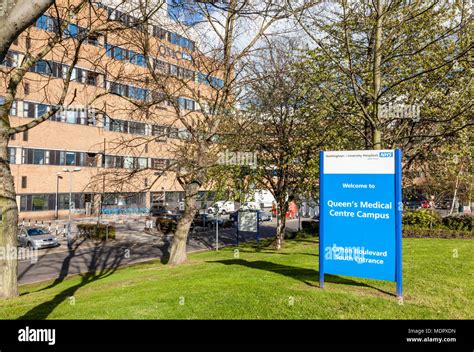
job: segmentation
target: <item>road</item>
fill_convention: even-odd
[[[131,240],[123,240],[124,236],[119,240],[95,244],[89,240],[77,240],[68,248],[67,243],[56,249],[38,251],[38,256],[33,260],[29,259],[19,260],[19,283],[23,284],[53,279],[60,281],[69,275],[90,273],[95,271],[100,276],[109,274],[115,271],[118,267],[144,261],[162,258],[164,253],[168,253],[171,236],[159,236],[140,233],[138,237],[136,233],[130,236]],[[192,233],[189,237],[187,248],[188,252],[211,249],[215,248],[215,231],[210,232]],[[219,231],[219,247],[236,244],[236,232],[234,228]],[[260,238],[275,236],[276,220],[272,222],[265,222],[260,227]],[[240,243],[255,239],[255,234],[241,233],[238,238]],[[296,231],[298,227],[298,220],[289,220],[287,223],[288,231]]]

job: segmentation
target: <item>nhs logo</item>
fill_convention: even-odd
[[[393,152],[380,152],[379,155],[379,157],[384,158],[389,158],[393,157]]]

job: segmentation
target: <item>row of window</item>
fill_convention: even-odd
[[[142,157],[120,156],[116,156],[106,155],[105,160],[105,168],[130,169],[144,169],[149,168],[157,170],[162,170],[169,166],[171,162],[169,159],[147,158]]]
[[[64,64],[48,60],[39,60],[30,68],[30,72],[45,74],[56,78],[60,78],[65,79],[70,66]],[[99,82],[98,78],[100,74],[96,72],[84,69],[78,68],[74,68],[71,73],[71,81],[73,81],[93,86],[97,86]]]
[[[203,84],[205,84],[217,89],[222,89],[224,85],[224,81],[221,79],[214,77],[215,76],[206,75],[200,72],[198,72],[198,83]]]
[[[142,88],[110,81],[106,81],[106,89],[111,92],[117,95],[130,98],[131,99],[140,100],[144,101],[148,99],[149,94],[149,90]]]
[[[90,152],[77,152],[53,150],[26,148],[22,148],[22,164],[41,165],[59,165],[70,166],[97,167],[97,157],[98,153]],[[116,156],[106,155],[105,158],[104,168],[111,168],[140,169],[150,168],[158,170],[162,170],[170,165],[171,160],[166,159],[124,156]],[[16,156],[17,148],[13,147],[8,147],[8,158],[10,164],[16,164]]]
[[[30,71],[42,74],[46,74],[58,78],[66,79],[66,74],[69,67],[66,65],[51,61],[45,60],[40,60],[35,65],[30,68]],[[106,52],[107,56],[120,60],[125,60],[129,61],[133,64],[146,67],[145,56],[116,46],[106,45]],[[186,68],[177,65],[171,64],[161,60],[154,59],[154,67],[164,73],[187,80],[195,80],[195,72]],[[98,78],[100,74],[92,71],[78,68],[74,68],[70,80],[89,85],[97,86],[99,82]],[[197,80],[199,84],[205,84],[217,89],[223,88],[224,81],[216,77],[197,72]],[[3,64],[8,67],[17,67],[19,63],[19,55],[15,52],[9,51]],[[136,93],[137,99],[143,99],[145,92],[140,90]],[[120,91],[121,84],[116,83],[114,89]]]
[[[119,60],[129,61],[131,63],[139,66],[146,67],[145,56],[136,52],[106,43],[105,42],[106,56]]]
[[[55,210],[56,202],[56,194],[33,194],[29,195],[20,195],[20,211],[24,212],[29,211],[40,211]],[[79,193],[72,193],[72,200],[75,209],[84,209],[86,200],[90,200],[91,196],[89,194]],[[69,209],[69,193],[59,193],[58,196],[58,210],[64,210]]]
[[[115,132],[153,136],[161,139],[170,138],[186,138],[182,131],[175,127],[158,125],[151,125],[140,122],[126,120],[114,119],[108,116],[104,116],[104,129],[108,131]],[[52,121],[74,124],[96,126],[99,115],[90,109],[75,108],[61,109],[49,119]],[[50,111],[51,106],[46,104],[23,101],[23,117],[37,118]],[[18,116],[18,101],[14,101],[10,110],[10,116]],[[182,101],[181,104],[188,105],[192,108],[192,104],[187,101]],[[4,98],[0,96],[0,104],[3,103]]]
[[[79,166],[92,167],[97,166],[97,153],[80,152],[76,152],[53,150],[22,148],[22,164],[49,165],[56,165]]]
[[[194,51],[195,47],[195,43],[192,41],[178,34],[164,29],[158,26],[154,25],[152,33],[157,38],[168,41],[172,44],[177,45],[190,51]],[[101,3],[96,3],[97,6],[106,10],[108,14],[108,19],[117,21],[128,27],[135,27],[139,30],[143,30],[142,26],[137,18],[123,12],[107,6]]]
[[[146,67],[145,55],[133,51],[106,43],[105,45],[106,51],[106,56],[116,59],[116,60],[127,61],[131,63],[142,67]],[[154,68],[166,74],[184,79],[191,80],[195,81],[195,72],[192,70],[157,59],[153,59],[154,64]],[[215,80],[219,80],[216,77],[211,77]],[[201,74],[201,76],[205,76]],[[204,81],[201,83],[205,83]]]
[[[71,108],[67,109],[61,109],[51,116],[50,120],[65,123],[95,126],[97,121],[96,114],[93,110],[85,108]],[[23,101],[23,117],[36,118],[40,117],[51,110],[52,106],[46,104]],[[18,102],[14,101],[10,110],[10,115],[14,116],[18,116]]]
[[[88,36],[88,29],[79,26],[74,24],[68,24],[68,25],[64,33],[66,35],[74,38],[78,38],[79,36],[83,37],[87,36],[87,42],[92,45],[99,46],[98,38],[98,34]],[[41,15],[35,23],[36,28],[45,30],[56,33],[59,33],[60,29],[60,23],[57,18],[55,18],[45,15]]]
[[[114,94],[136,100],[141,100],[143,101],[157,98],[152,95],[150,95],[150,90],[130,85],[123,84],[111,81],[106,81],[106,89]],[[179,108],[193,111],[197,108],[194,100],[182,97],[178,97]]]
[[[20,195],[20,212],[56,210],[56,193],[49,194],[26,194]],[[105,193],[103,196],[103,201],[102,205],[104,208],[111,207],[146,207],[146,193]],[[72,193],[72,200],[75,209],[85,209],[85,202],[93,202],[94,194],[90,193]],[[164,192],[165,202],[170,203],[176,203],[184,200],[184,192]],[[57,195],[58,207],[59,210],[65,210],[69,209],[69,193],[60,193]],[[201,202],[206,201],[213,201],[215,197],[215,192],[199,191],[197,201]],[[155,196],[161,197],[162,193],[151,193],[152,201]]]

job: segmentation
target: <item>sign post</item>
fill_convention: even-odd
[[[320,152],[320,288],[324,287],[324,273],[392,281],[397,282],[397,297],[402,298],[402,231],[401,150],[371,150],[369,151],[334,151]]]
[[[256,237],[257,245],[259,242],[259,218],[258,211],[238,211],[238,222],[237,233],[239,234],[240,231],[247,232],[251,232],[256,233]]]

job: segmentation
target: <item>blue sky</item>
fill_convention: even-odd
[[[201,13],[199,13],[199,7],[194,0],[167,0],[168,8],[168,14],[170,18],[175,19],[181,19],[184,23],[188,25],[192,25],[199,21],[203,18]],[[206,5],[209,9],[211,11],[213,7],[210,3]],[[204,4],[199,5],[203,6]]]

